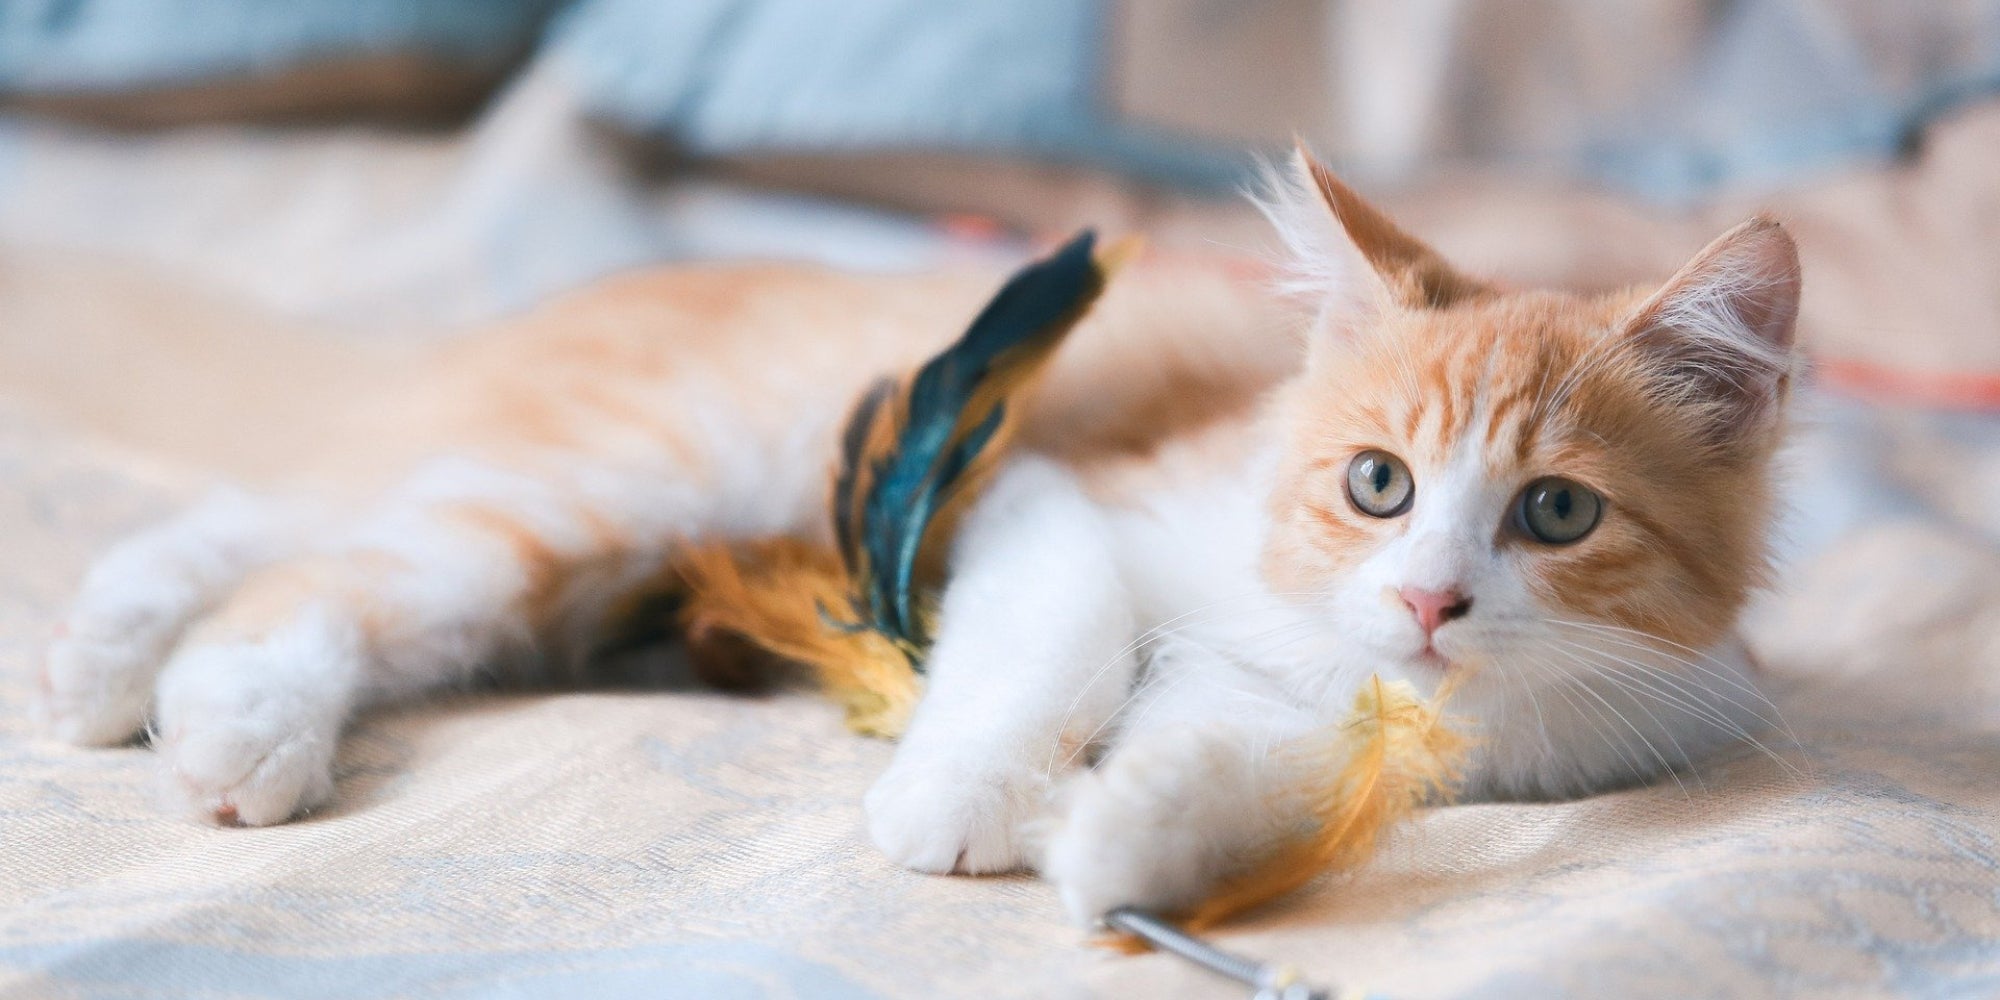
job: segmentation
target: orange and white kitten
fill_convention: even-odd
[[[1301,154],[1267,206],[1292,254],[1290,288],[1309,308],[1283,311],[1210,276],[1143,268],[1121,280],[1062,352],[1029,409],[1021,447],[962,523],[924,699],[865,806],[869,836],[895,862],[939,873],[1040,866],[1080,921],[1127,902],[1171,909],[1194,900],[1295,824],[1268,749],[1339,720],[1370,673],[1428,686],[1462,673],[1453,707],[1479,728],[1467,789],[1472,797],[1564,797],[1677,769],[1759,724],[1761,700],[1732,629],[1763,568],[1800,280],[1793,242],[1761,218],[1725,234],[1659,289],[1599,296],[1507,291],[1459,273]],[[990,284],[957,278],[868,278],[782,268],[711,268],[622,278],[444,353],[327,474],[357,499],[304,505],[228,492],[122,544],[92,569],[45,662],[43,712],[54,733],[87,744],[128,741],[151,719],[168,789],[198,815],[247,824],[278,823],[329,799],[337,737],[354,711],[500,671],[574,672],[631,598],[670,574],[676,546],[689,540],[825,532],[824,491],[837,425],[863,385],[918,362],[960,330]]]

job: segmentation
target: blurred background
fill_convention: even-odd
[[[1255,161],[1301,137],[1373,195],[1505,179],[1507,197],[1475,200],[1476,212],[1530,192],[1555,217],[1453,224],[1468,208],[1413,195],[1420,216],[1478,265],[1531,279],[1626,280],[1685,250],[1686,234],[1628,225],[1634,215],[1668,226],[1722,200],[1732,208],[1921,159],[1933,126],[2000,90],[2000,2],[1833,0],[1022,0],[1001,4],[853,0],[834,8],[809,0],[8,0],[0,13],[0,241],[116,254],[161,265],[298,316],[460,322],[516,308],[610,268],[679,257],[777,255],[887,268],[927,262],[943,242],[1015,232],[1045,235],[1080,224],[1147,230],[1171,246],[1245,251],[1257,237],[1235,197]],[[1597,221],[1628,226],[1590,243],[1595,264],[1486,246],[1480,230],[1532,242],[1606,202],[1628,209]],[[946,225],[924,227],[858,206],[914,212]],[[1952,194],[1971,206],[1993,192],[1961,185]]]
[[[2000,527],[2000,156],[2000,0],[1012,0],[1006,3],[870,0],[11,0],[0,5],[0,406],[206,475],[275,476],[296,465],[323,417],[415,347],[460,334],[615,270],[664,261],[782,257],[871,270],[1006,264],[1080,226],[1146,234],[1155,254],[1209,262],[1255,280],[1269,242],[1241,190],[1298,136],[1462,265],[1509,281],[1598,288],[1661,278],[1718,232],[1756,211],[1777,211],[1802,242],[1808,286],[1800,330],[1840,431],[1825,468],[1849,481],[1805,494],[1827,523],[1801,532],[1808,550],[1883,512],[1920,511],[1985,560]],[[1981,564],[2000,606],[2000,555]]]

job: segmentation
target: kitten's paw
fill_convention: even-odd
[[[353,670],[352,650],[318,636],[291,636],[252,641],[197,645],[178,654],[162,679],[159,692],[159,747],[168,793],[198,817],[253,826],[279,823],[326,802],[332,794],[332,760],[348,705],[344,677]]]
[[[68,614],[46,650],[36,713],[45,730],[60,738],[83,745],[112,745],[127,741],[142,729],[160,669],[185,627],[196,618],[268,547],[274,517],[264,504],[236,491],[220,490],[177,517],[122,541],[92,565]]]
[[[128,630],[122,634],[87,625],[64,625],[46,649],[34,712],[42,729],[57,738],[82,746],[113,746],[129,741],[143,728],[157,666],[165,650],[142,630]]]
[[[870,839],[892,862],[923,872],[977,874],[1012,871],[1026,862],[1021,829],[1046,802],[1047,783],[1028,768],[997,768],[989,763],[910,753],[907,745],[864,797]]]
[[[1193,907],[1241,864],[1244,846],[1260,838],[1267,820],[1255,793],[1256,779],[1249,762],[1237,747],[1192,736],[1184,741],[1152,742],[1121,749],[1096,770],[1078,775],[1067,791],[1067,812],[1044,851],[1040,871],[1055,886],[1070,917],[1082,926],[1092,926],[1110,909],[1132,905],[1168,914]]]

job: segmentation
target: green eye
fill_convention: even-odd
[[[1533,537],[1550,544],[1567,544],[1581,539],[1597,525],[1602,509],[1602,501],[1594,491],[1573,481],[1558,477],[1548,477],[1532,482],[1522,494],[1518,514],[1521,527]]]
[[[1369,450],[1359,454],[1350,463],[1347,474],[1347,489],[1350,500],[1361,513],[1380,518],[1389,518],[1402,514],[1410,507],[1415,487],[1410,472],[1401,460],[1382,450]]]

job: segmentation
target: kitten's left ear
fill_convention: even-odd
[[[1368,202],[1338,178],[1332,170],[1312,156],[1302,144],[1296,147],[1297,168],[1306,174],[1325,205],[1388,292],[1408,308],[1439,308],[1491,292],[1491,287],[1458,271],[1431,247],[1402,229],[1381,210]]]
[[[1438,308],[1492,292],[1492,288],[1459,272],[1428,246],[1398,227],[1387,215],[1354,192],[1300,143],[1296,147],[1288,169],[1267,172],[1267,193],[1258,202],[1285,242],[1290,256],[1286,289],[1318,304],[1326,314],[1350,321],[1384,308]]]
[[[1627,335],[1658,373],[1664,390],[1675,401],[1705,410],[1713,433],[1724,436],[1760,427],[1785,396],[1794,359],[1791,350],[1801,290],[1801,274],[1796,245],[1778,221],[1761,215],[1738,226],[1713,241],[1639,308],[1628,322]]]

